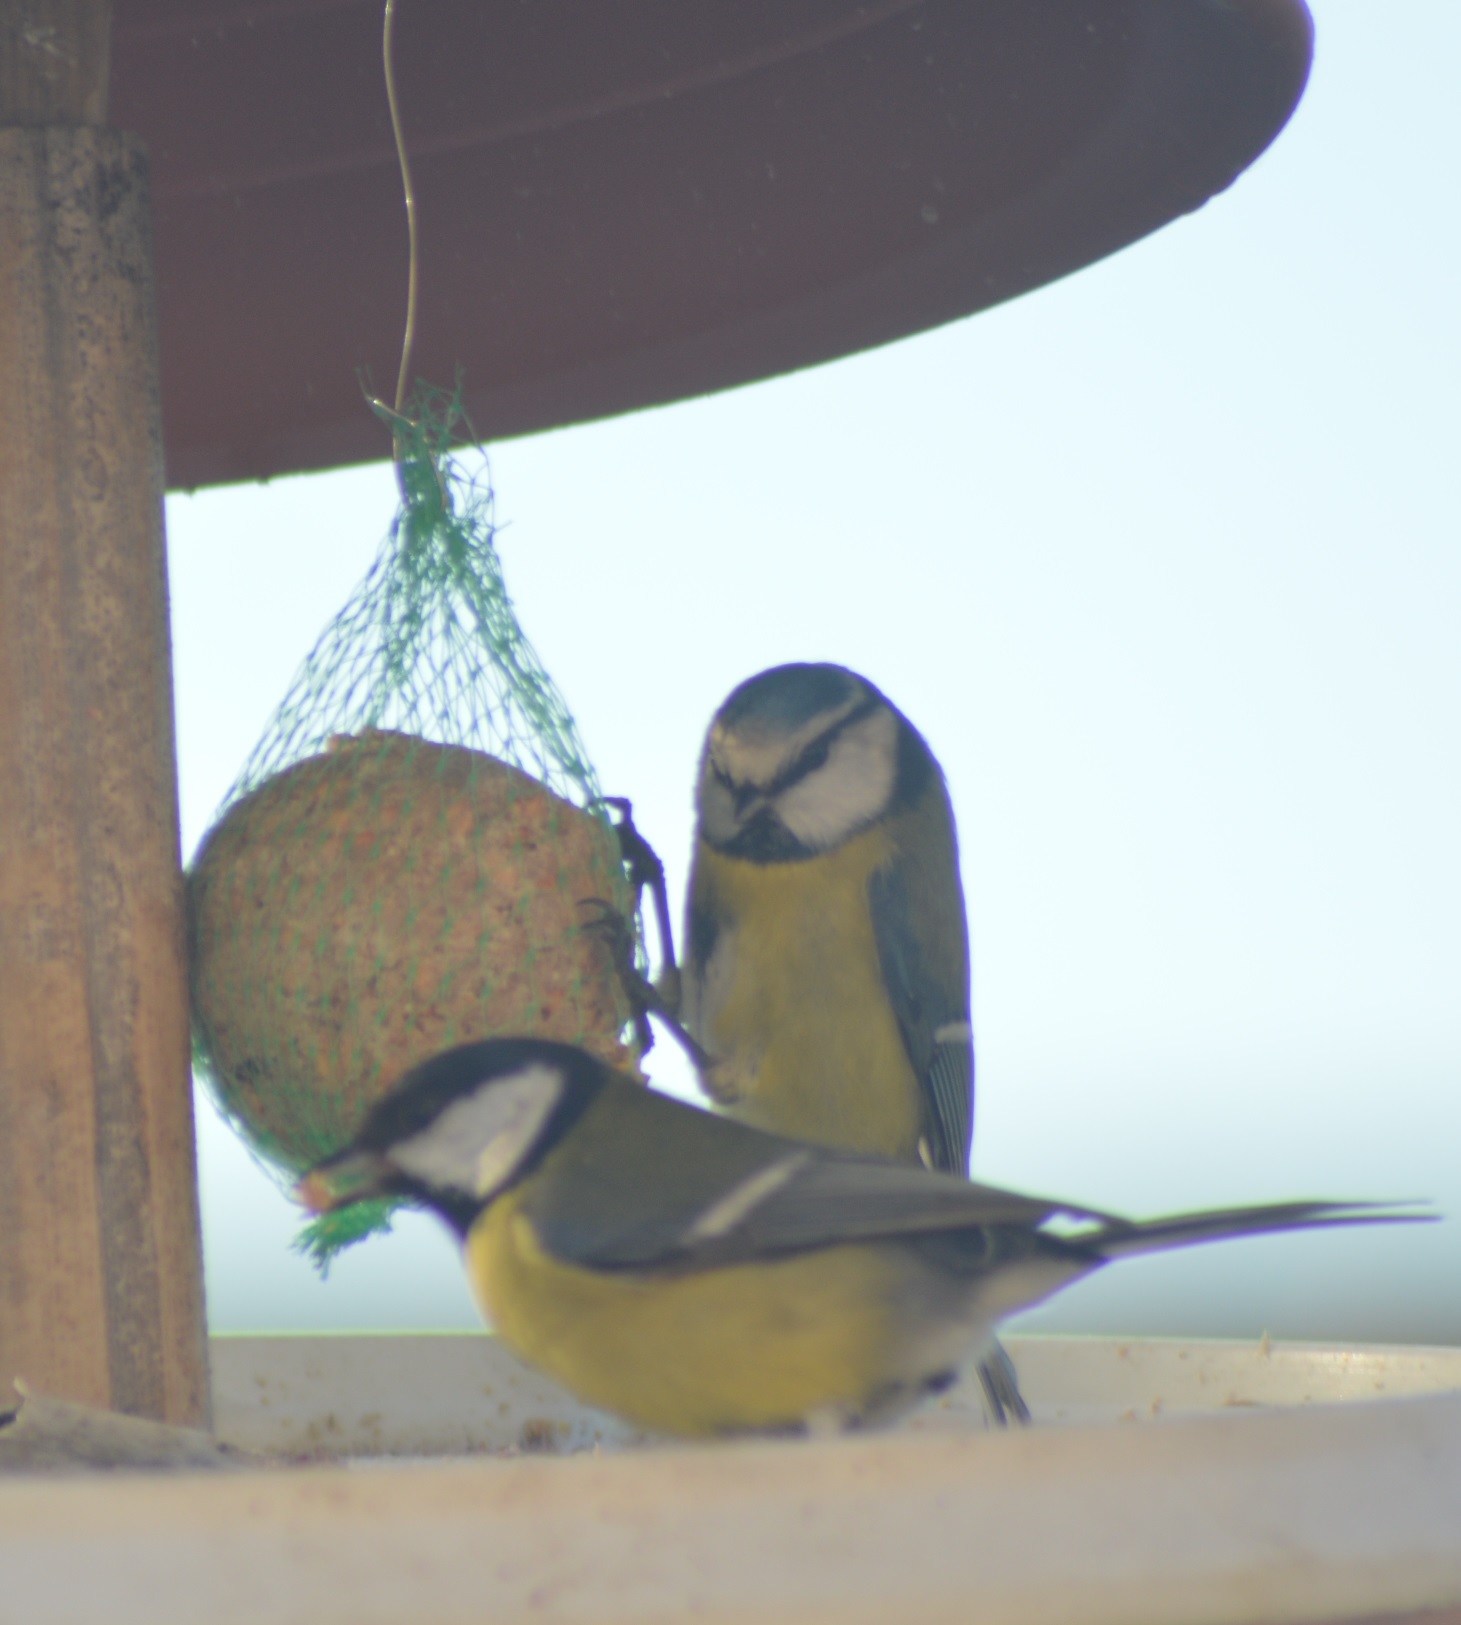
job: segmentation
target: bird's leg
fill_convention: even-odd
[[[603,899],[581,899],[580,907],[598,910],[597,917],[586,922],[585,928],[600,937],[608,947],[615,971],[629,1001],[641,1052],[648,1053],[655,1039],[647,1017],[652,1013],[680,1045],[696,1068],[702,1070],[712,1066],[711,1058],[685,1029],[657,986],[642,974],[635,963],[635,939],[631,928],[617,907]]]
[[[598,937],[608,949],[615,974],[629,1003],[637,1045],[641,1055],[647,1054],[654,1046],[654,1034],[648,1018],[655,994],[652,984],[641,974],[635,961],[635,937],[631,927],[614,904],[602,898],[580,899],[580,908],[597,910],[597,915],[585,921],[584,930]]]
[[[995,1340],[990,1351],[978,1365],[978,1376],[987,1402],[997,1426],[1006,1427],[1011,1418],[1023,1425],[1032,1424],[1031,1414],[1019,1388],[1013,1364],[1002,1344]]]
[[[597,803],[610,807],[619,814],[619,821],[614,827],[630,884],[633,888],[636,914],[639,909],[644,888],[648,886],[653,905],[661,958],[661,970],[653,985],[660,1006],[654,1012],[668,1021],[677,1019],[680,1005],[680,973],[675,956],[672,925],[663,863],[633,821],[632,804],[627,797],[596,797]]]

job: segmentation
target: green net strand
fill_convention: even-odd
[[[368,1200],[339,1210],[319,1215],[302,1224],[291,1246],[311,1261],[322,1278],[328,1278],[331,1265],[341,1251],[373,1235],[388,1234],[393,1230],[393,1216],[403,1204],[389,1200]]]
[[[287,765],[324,749],[333,735],[373,728],[397,730],[442,743],[490,751],[522,768],[579,806],[590,806],[601,793],[574,720],[517,622],[495,546],[494,496],[484,453],[458,430],[469,429],[459,394],[420,384],[404,419],[387,418],[397,435],[401,503],[380,552],[363,581],[311,650],[219,810],[221,814],[244,794]],[[478,470],[469,470],[458,453],[470,449],[481,459]]]
[[[528,918],[545,887],[563,913],[582,902],[582,866],[566,874],[557,813],[521,847],[482,856],[437,836],[466,795],[493,794],[506,824],[540,784],[611,829],[578,727],[516,620],[495,546],[494,501],[486,459],[470,436],[459,394],[420,385],[402,418],[376,407],[396,436],[399,508],[370,571],[312,648],[224,801],[190,868],[190,909],[209,893],[201,859],[215,836],[239,863],[280,861],[236,893],[215,893],[209,920],[226,919],[229,941],[242,948],[230,981],[214,983],[194,963],[195,1070],[261,1166],[286,1185],[346,1142],[358,1124],[359,1093],[343,1106],[328,1086],[334,1079],[376,1084],[386,1073],[368,1057],[393,1015],[385,989],[407,987],[433,1009],[458,1011],[466,997],[476,1026],[464,1034],[448,1018],[443,1043],[489,1028],[525,1031],[557,999],[562,1037],[603,1031],[601,994],[535,980],[535,938],[505,966],[492,960],[493,939]],[[296,1244],[324,1271],[340,1248],[390,1226],[391,1203],[381,1201],[322,1216],[304,1225]],[[222,1065],[222,1048],[200,1013],[204,986],[249,1018],[252,1048]],[[616,854],[592,864],[593,890],[634,912]],[[487,765],[449,748],[487,754],[531,777],[485,788]],[[219,822],[251,796],[251,847]],[[404,804],[379,763],[398,768],[403,754],[414,770]],[[339,741],[384,731],[359,757],[329,759]],[[401,833],[438,803],[447,808],[414,845]],[[266,1104],[284,1102],[285,1138],[268,1131]],[[269,802],[287,769],[300,793]],[[339,834],[343,793],[355,809],[348,838]],[[509,991],[514,1000],[508,1025],[495,1025]],[[503,864],[516,865],[505,891]]]

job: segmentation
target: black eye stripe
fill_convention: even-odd
[[[803,773],[817,769],[824,765],[828,759],[834,736],[825,735],[803,753],[800,763]]]
[[[765,794],[768,798],[774,798],[822,767],[829,758],[832,747],[847,728],[871,715],[883,703],[875,696],[869,696],[842,719],[806,747],[798,758],[792,763],[766,787]]]

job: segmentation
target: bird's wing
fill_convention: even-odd
[[[546,1250],[563,1262],[599,1269],[670,1270],[753,1261],[830,1245],[985,1226],[1034,1227],[1057,1212],[1102,1221],[1106,1216],[879,1159],[862,1158],[760,1133],[635,1087],[629,1100],[617,1089],[612,1111],[596,1112],[545,1164],[523,1206]]]
[[[969,1008],[967,931],[953,835],[952,815],[941,783],[933,787],[916,818],[946,821],[947,830],[934,830],[918,844],[921,856],[916,861],[901,849],[888,864],[873,873],[868,884],[868,901],[881,972],[910,1062],[923,1090],[932,1166],[942,1171],[963,1175],[968,1167],[972,1129],[974,1063]]]
[[[694,1230],[697,1248],[712,1256],[725,1247],[735,1256],[764,1257],[829,1245],[992,1226],[1032,1229],[1066,1208],[1043,1199],[1009,1192],[911,1166],[869,1159],[811,1156],[802,1151],[800,1161],[784,1160],[779,1184],[748,1203],[733,1225],[722,1228],[724,1217],[735,1210],[741,1193],[732,1191],[698,1217]]]
[[[922,1081],[935,1131],[929,1141],[933,1167],[941,1172],[962,1173],[968,1170],[971,1149],[974,1061],[971,1030],[967,1020],[940,1025],[933,1034],[930,1057]]]

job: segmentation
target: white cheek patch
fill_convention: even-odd
[[[393,1147],[390,1156],[403,1172],[430,1188],[448,1188],[484,1200],[508,1180],[530,1150],[563,1092],[563,1077],[556,1068],[537,1063],[516,1073],[485,1081],[477,1090],[450,1104],[425,1130]]]
[[[892,711],[880,708],[861,721],[846,728],[835,740],[825,764],[776,797],[775,808],[783,824],[804,846],[827,851],[876,818],[885,809],[893,793],[897,768],[898,724]]]

